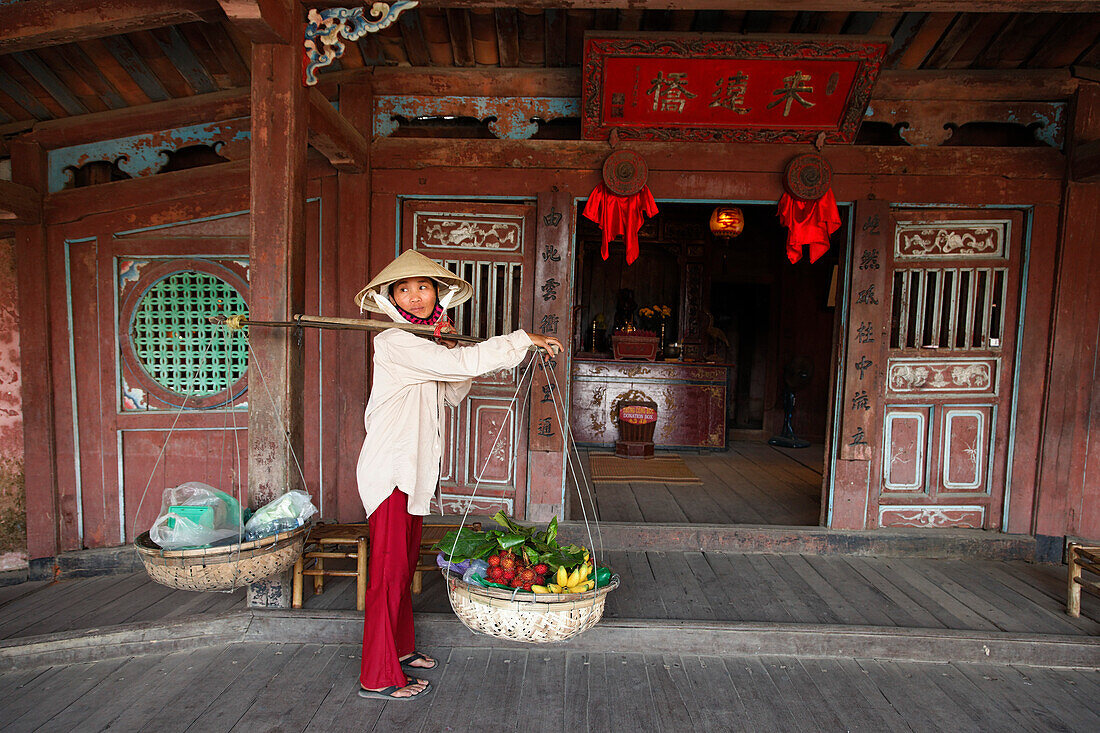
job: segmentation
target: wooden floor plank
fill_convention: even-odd
[[[840,618],[825,602],[814,588],[808,588],[791,566],[786,556],[769,554],[753,557],[752,562],[763,571],[770,566],[771,573],[768,579],[775,597],[789,609],[798,623],[824,623],[831,624],[842,623]]]
[[[663,484],[644,482],[631,482],[629,486],[636,502],[642,513],[644,522],[655,523],[684,523],[688,521],[686,516],[679,506],[672,494],[673,487]]]
[[[710,596],[704,592],[693,574],[682,553],[651,552],[646,553],[655,578],[654,592],[659,593],[670,618],[712,620],[716,618],[715,613],[710,603]]]
[[[658,585],[654,570],[649,562],[648,553],[631,551],[624,553],[624,563],[626,576],[631,584],[635,584],[637,591],[644,600],[644,604],[634,608],[625,607],[621,605],[618,607],[624,618],[672,618],[670,609]]]
[[[644,655],[636,653],[612,653],[604,655],[608,683],[606,703],[608,708],[611,725],[610,730],[629,731],[652,731],[658,728],[658,717],[650,687]]]
[[[588,708],[589,690],[590,655],[583,652],[567,652],[565,660],[565,671],[564,680],[565,692],[562,704],[562,715],[564,722],[561,731],[581,731],[593,730],[589,725],[589,712]]]
[[[913,560],[909,563],[916,571],[922,574],[938,587],[1003,631],[1018,632],[1025,632],[1034,630],[1028,622],[1022,621],[999,606],[996,600],[982,594],[979,587],[973,589],[962,583],[967,583],[966,578],[958,582],[948,574],[942,561]]]
[[[676,656],[646,654],[644,658],[647,676],[648,692],[652,699],[657,724],[645,730],[676,731],[687,731],[693,728],[689,707],[694,698],[694,691],[681,688],[672,673],[673,665],[680,663]]]
[[[967,563],[976,571],[1009,589],[1040,609],[1046,614],[1052,614],[1060,620],[1071,625],[1074,629],[1089,634],[1100,634],[1100,623],[1084,615],[1074,618],[1065,613],[1065,589],[1060,597],[1054,597],[1032,585],[1009,570],[1007,564],[988,561],[972,561]]]
[[[479,692],[477,687],[488,663],[491,650],[457,647],[452,649],[440,673],[431,678],[433,689],[428,694],[432,697],[422,701],[385,703],[373,729],[379,731],[415,730],[426,731],[459,730],[468,709],[464,706],[456,705],[452,701],[464,700],[468,695]]]
[[[358,647],[351,645],[339,645],[329,687],[320,700],[304,730],[308,733],[350,733],[374,729],[379,715],[387,702],[358,698],[360,666]],[[448,655],[440,654],[440,663],[445,664]]]
[[[768,580],[770,576],[770,566],[766,577],[750,558],[754,556],[730,553],[706,553],[707,560],[717,575],[727,587],[731,596],[734,615],[727,620],[758,621],[771,621],[779,623],[787,623],[794,622],[794,616],[783,604],[776,601],[774,593]]]
[[[162,655],[143,655],[127,659],[121,666],[111,665],[109,673],[100,679],[99,683],[58,711],[41,725],[47,729],[61,731],[98,730],[103,726],[102,717],[106,716],[108,721],[115,717],[136,700],[134,689],[140,690],[145,679],[151,675],[166,662]]]
[[[790,659],[771,656],[761,656],[758,661],[775,689],[776,705],[785,705],[799,723],[798,730],[844,730],[845,726],[831,708],[821,700],[804,670]]]
[[[780,702],[777,688],[759,659],[751,657],[735,657],[721,660],[732,686],[737,692],[749,720],[753,721],[754,727],[759,730],[780,730],[789,731],[798,730],[802,722],[796,719],[790,707]],[[716,672],[716,677],[722,677]]]
[[[204,673],[185,687],[175,688],[162,698],[162,710],[172,711],[172,715],[165,715],[146,721],[140,729],[152,733],[168,733],[185,730],[205,711],[216,704],[217,699],[242,674],[255,664],[263,645],[235,644],[229,646],[205,668]]]
[[[147,722],[157,720],[159,716],[164,715],[168,703],[182,690],[188,689],[211,670],[215,664],[231,663],[232,658],[225,647],[212,646],[166,654],[155,670],[128,686],[132,694],[127,698],[120,696],[125,702],[121,705],[113,705],[105,707],[102,715],[94,715],[86,721],[86,730],[110,729],[120,731],[137,731]]]
[[[735,686],[721,657],[709,656],[681,655],[680,660],[685,680],[682,689],[691,690],[693,704],[690,711],[695,722],[695,730],[724,731],[766,730],[763,726],[756,727],[747,712],[747,705],[742,698],[743,691]]]
[[[6,586],[0,586],[0,610],[8,604],[42,588],[48,585],[50,581],[28,581]]]
[[[337,655],[340,650],[339,645],[303,644],[296,649],[288,661],[282,673],[276,674],[262,687],[250,706],[245,710],[230,731],[274,730],[280,728],[287,730],[302,730],[314,716],[319,705],[335,683],[348,684],[349,680],[336,680],[334,672],[341,667]]]
[[[882,573],[875,562],[862,557],[842,556],[842,560],[866,581],[870,586],[887,598],[898,608],[904,609],[910,618],[910,626],[921,628],[942,628],[947,625],[932,612],[922,606],[920,594],[914,593],[906,593],[901,584]]]
[[[738,524],[772,524],[763,506],[772,502],[762,495],[754,495],[747,498],[722,479],[714,470],[715,465],[698,456],[684,456],[684,460],[692,471],[704,481],[703,488],[714,503],[720,506],[729,523]],[[756,506],[753,499],[762,506]]]
[[[971,721],[982,721],[983,729],[1003,731],[1018,729],[1020,723],[998,705],[992,703],[959,674],[958,670],[950,664],[939,664],[927,663],[914,666],[914,670],[919,672],[926,682],[934,686],[951,699],[955,707],[959,710],[961,719]]]
[[[712,497],[703,484],[683,484],[670,488],[674,500],[688,523],[716,523],[720,524],[733,523],[733,519],[729,516],[721,505]]]
[[[125,663],[128,659],[116,659],[104,661],[66,665],[58,669],[56,673],[23,688],[19,696],[4,702],[4,726],[13,730],[35,730],[91,689],[95,687]]]
[[[539,701],[538,712],[516,729],[524,733],[559,733],[565,729],[565,711],[564,702],[566,694],[566,653],[543,645],[528,652],[524,675],[522,700]]]
[[[855,659],[835,659],[829,661],[827,680],[818,682],[816,686],[821,690],[825,690],[825,701],[840,717],[846,730],[866,730],[870,731],[903,730],[907,727],[907,722],[889,702]],[[813,663],[808,660],[806,664],[812,667]]]
[[[68,596],[67,601],[46,609],[42,609],[32,617],[25,618],[23,624],[13,623],[8,624],[9,638],[57,632],[81,627],[79,619],[95,612],[98,607],[109,602],[118,595],[123,595],[144,582],[144,579],[136,574],[101,576],[82,593]]]
[[[7,604],[0,609],[0,638],[9,638],[17,630],[27,625],[27,619],[37,619],[43,614],[54,612],[80,597],[89,589],[95,588],[97,579],[88,577],[63,580],[48,584]]]
[[[1006,674],[1006,668],[1000,666],[950,663],[957,674],[957,679],[970,683],[977,699],[985,701],[988,706],[1005,712],[1011,717],[1015,730],[1049,731],[1053,730],[1064,731],[1069,730],[1065,725],[1051,726],[1045,711],[1033,709],[1028,700],[1020,694],[1020,685],[1011,685],[1012,674]]]
[[[842,556],[814,556],[804,555],[803,558],[822,575],[826,582],[853,605],[869,624],[887,626],[915,626],[920,625],[903,605],[895,604],[891,598],[853,569]]]
[[[476,684],[475,694],[468,694],[465,699],[470,703],[472,709],[486,712],[478,726],[487,733],[495,733],[516,730],[517,723],[538,714],[540,710],[527,708],[522,704],[512,704],[526,699],[523,694],[528,654],[527,650],[509,649],[493,649],[487,661],[486,666]]]
[[[1059,723],[1066,725],[1072,730],[1081,730],[1096,731],[1100,730],[1100,703],[1095,698],[1067,697],[1061,680],[1051,670],[1027,668],[1012,665],[996,667],[1007,679],[1010,685],[1019,690],[1019,694],[1030,701],[1030,708],[1047,721],[1048,730],[1058,729]]]
[[[938,569],[961,585],[966,584],[976,593],[989,600],[992,605],[999,608],[1011,608],[1013,618],[1025,625],[1026,628],[1039,633],[1079,633],[1081,629],[1063,612],[1054,612],[1037,604],[1030,598],[1007,585],[971,563],[951,560],[938,564]]]
[[[302,645],[296,644],[271,644],[261,646],[257,657],[219,693],[186,730],[193,731],[228,731],[234,727],[263,691],[274,675],[281,673]]]
[[[695,592],[705,599],[714,619],[726,621],[738,618],[737,600],[740,596],[738,585],[740,580],[730,575],[722,577],[717,574],[707,555],[701,552],[686,552],[681,555],[686,567],[685,572],[691,576],[696,588]]]
[[[836,571],[830,558],[813,558],[803,555],[785,555],[785,560],[803,581],[806,587],[820,597],[842,623],[852,625],[868,624],[877,625],[892,625],[888,617],[874,606],[861,603],[857,609],[854,597],[860,589],[852,578]]]
[[[637,522],[641,523],[645,521],[643,513],[636,499],[629,483],[598,482],[592,486],[596,494],[599,511],[598,521]]]
[[[912,560],[884,559],[882,564],[889,570],[891,578],[895,578],[913,588],[915,592],[927,600],[921,604],[934,613],[932,603],[943,609],[943,613],[937,613],[941,620],[950,619],[945,622],[949,629],[997,630],[997,626],[945,591],[935,582],[916,570]]]
[[[923,728],[930,730],[953,731],[957,730],[978,731],[973,721],[963,720],[955,703],[921,676],[915,676],[901,667],[898,663],[882,662],[871,660],[858,660],[859,666],[864,669],[886,698],[905,720],[920,720]]]

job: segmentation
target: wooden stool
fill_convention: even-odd
[[[356,597],[357,609],[362,612],[365,608],[365,599],[368,551],[367,524],[358,524],[319,524],[314,526],[308,535],[303,553],[294,565],[292,593],[292,608],[301,608],[303,600],[303,582],[306,575],[313,576],[314,594],[323,594],[324,576],[356,577]],[[356,559],[356,570],[325,569],[324,562],[325,558],[336,559]],[[309,559],[312,563],[307,567]]]
[[[413,576],[412,585],[413,594],[419,594],[422,589],[422,572],[436,570],[438,566],[435,561],[437,551],[432,551],[431,547],[444,537],[448,531],[457,529],[462,525],[456,524],[423,524],[422,535],[420,546],[420,557]],[[481,531],[481,522],[474,522],[466,527],[475,532]],[[424,555],[428,555],[430,559],[424,562]]]
[[[1081,592],[1082,588],[1091,594],[1100,596],[1100,581],[1082,579],[1082,571],[1087,571],[1096,575],[1100,575],[1100,545],[1084,545],[1070,542],[1068,550],[1067,614],[1078,618],[1080,613]]]

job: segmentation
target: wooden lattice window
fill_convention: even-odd
[[[142,264],[135,281],[126,291],[120,305],[119,342],[123,371],[123,411],[177,407],[204,409],[223,406],[234,402],[245,392],[249,353],[245,332],[228,330],[209,321],[210,315],[247,313],[246,282],[234,268],[207,259]]]
[[[1003,337],[1004,315],[1008,269],[1001,267],[978,267],[974,268],[922,268],[900,269],[894,271],[892,293],[892,322],[890,345],[893,349],[920,348],[937,348],[953,350],[999,349]]]

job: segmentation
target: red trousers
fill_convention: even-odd
[[[404,687],[409,677],[402,671],[399,658],[415,651],[410,584],[418,560],[423,518],[407,513],[407,496],[397,488],[369,517],[370,555],[369,560],[369,582],[366,590],[364,626],[360,683],[363,687],[375,689],[393,686]]]

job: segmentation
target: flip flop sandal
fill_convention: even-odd
[[[438,660],[432,659],[417,651],[414,651],[411,656],[399,662],[402,666],[417,670],[429,670],[434,669],[439,665]],[[431,661],[434,663],[430,666],[425,666],[413,665],[412,662],[421,661]]]
[[[358,693],[359,697],[371,699],[379,699],[391,701],[403,701],[412,700],[422,696],[431,690],[430,684],[427,684],[424,689],[407,696],[395,696],[394,693],[404,688],[397,686],[390,686],[377,691],[373,690],[369,690],[361,687]]]

